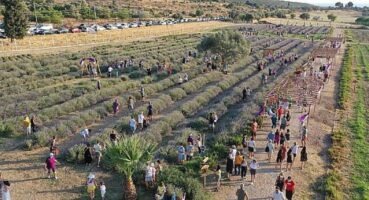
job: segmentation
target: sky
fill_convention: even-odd
[[[321,6],[335,6],[333,5],[337,2],[341,2],[345,4],[350,1],[350,0],[291,0],[289,1],[297,2],[301,2],[313,4]],[[363,6],[368,6],[369,8],[369,0],[351,0],[352,1],[354,5],[362,7]]]

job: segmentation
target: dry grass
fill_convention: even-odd
[[[361,17],[361,12],[350,10],[330,10],[326,12],[324,11],[315,11],[309,12],[311,17],[312,18],[316,16],[319,16],[321,20],[325,21],[329,21],[327,17],[328,14],[332,14],[336,16],[337,16],[336,22],[341,23],[354,23],[356,19],[356,18]],[[297,15],[298,17],[300,13],[297,13]]]
[[[305,21],[300,19],[289,19],[271,18],[264,18],[260,20],[266,21],[270,23],[277,24],[287,24],[291,25],[308,26],[312,25],[313,26],[331,26],[331,25],[338,28],[352,28],[361,27],[358,25],[354,25],[352,24],[335,22],[331,23],[328,21],[317,21],[309,20]]]
[[[18,40],[12,43],[8,40],[0,40],[0,54],[4,55],[7,54],[22,53],[26,52],[35,53],[42,50],[69,49],[86,46],[127,42],[171,35],[187,34],[205,32],[218,28],[232,26],[232,23],[216,22],[202,22],[200,23],[190,23],[173,25],[161,26],[144,27],[132,29],[107,31],[103,31],[91,34],[91,33],[70,34],[37,36],[26,37],[22,40]]]

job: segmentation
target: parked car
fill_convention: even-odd
[[[43,29],[36,29],[34,32],[35,35],[46,35],[53,34],[56,32],[52,29],[45,30]]]
[[[6,36],[4,32],[3,31],[2,33],[0,29],[0,37],[2,39],[6,39]]]
[[[136,23],[130,23],[129,26],[130,28],[134,28],[138,27],[138,24]]]
[[[90,27],[96,31],[105,31],[106,29],[106,28],[102,26],[95,24],[97,25],[93,25]]]
[[[71,28],[70,31],[72,33],[81,33],[82,32],[81,29],[80,29],[76,27],[77,28]]]
[[[69,29],[65,27],[63,27],[59,28],[59,29],[55,31],[55,33],[60,34],[62,34],[69,33]]]
[[[167,25],[167,22],[163,21],[159,21],[161,22],[158,24],[163,25]]]
[[[125,23],[122,23],[121,25],[122,29],[128,29],[129,28],[129,24]]]
[[[114,30],[119,28],[112,24],[107,24],[103,26],[108,30]]]

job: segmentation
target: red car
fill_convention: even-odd
[[[81,30],[78,28],[71,28],[70,31],[72,33],[81,33]]]

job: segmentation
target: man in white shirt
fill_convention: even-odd
[[[102,155],[102,146],[98,143],[97,143],[93,146],[95,154],[97,161],[97,167],[100,167],[100,163]]]
[[[90,133],[91,129],[84,128],[86,129],[83,129],[80,133],[80,134],[84,139],[84,141],[87,141],[88,136],[89,138],[89,131]]]
[[[144,117],[145,119],[143,112],[141,112],[138,116],[138,122],[141,129],[143,129]]]
[[[294,144],[291,148],[292,148],[292,149],[293,158],[292,165],[298,153],[299,149],[299,147],[295,141]]]
[[[273,193],[272,196],[272,200],[286,200],[286,196],[285,198],[284,193],[279,190],[279,187],[276,187],[276,189]]]
[[[111,77],[113,69],[110,65],[108,68],[108,77]]]

